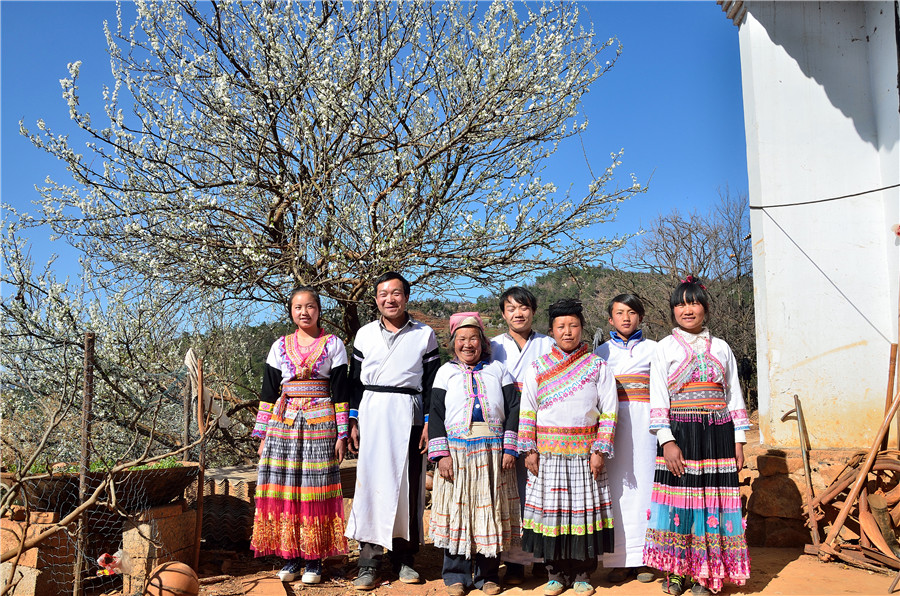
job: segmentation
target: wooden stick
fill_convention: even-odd
[[[890,348],[889,371],[888,381],[886,394],[885,413],[886,415],[890,408],[891,402],[891,396],[893,395],[894,381],[896,371],[898,343],[892,343]],[[882,450],[886,450],[888,447],[889,436],[885,436],[881,448]],[[897,431],[898,442],[900,442],[900,420],[898,420],[898,433]]]
[[[193,562],[193,570],[199,573],[199,565],[200,549],[202,541],[203,503],[205,476],[205,438],[206,428],[203,404],[204,381],[203,374],[203,360],[201,356],[198,360],[198,379],[197,383],[198,409],[197,417],[198,429],[201,436],[198,459],[199,463],[197,494],[197,504],[195,528],[195,544]]]
[[[900,407],[900,395],[895,392],[890,410],[881,425],[864,462],[859,470],[857,478],[836,520],[832,525],[824,542],[825,546],[831,548],[840,530],[845,522],[854,503],[858,498],[862,488],[867,479],[868,475],[877,456],[883,439],[886,434],[891,421]]]
[[[806,478],[807,490],[806,500],[812,541],[815,546],[819,546],[819,532],[815,509],[812,504],[815,497],[811,476],[811,468],[809,460],[809,453],[811,446],[806,428],[799,396],[795,394],[794,399],[796,412],[798,423],[798,430],[800,442],[802,459]]]

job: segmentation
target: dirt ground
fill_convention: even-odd
[[[752,569],[750,581],[743,587],[727,586],[721,594],[734,595],[764,594],[807,595],[856,594],[886,594],[892,580],[891,576],[850,567],[838,562],[825,563],[797,549],[750,548]],[[322,585],[306,586],[297,581],[287,585],[276,580],[273,573],[281,566],[278,559],[252,559],[247,552],[208,551],[203,553],[201,567],[201,596],[291,596],[295,594],[310,596],[335,596],[355,593],[350,584],[356,573],[355,560],[331,558],[327,563],[327,574]],[[426,583],[406,586],[390,576],[382,577],[384,583],[370,594],[377,596],[441,595],[445,593],[440,577],[441,553],[430,545],[425,545],[417,557],[417,565]],[[594,574],[593,581],[598,594],[622,595],[661,594],[661,582],[642,584],[636,581],[614,586],[605,581],[607,571],[601,568]],[[504,595],[532,594],[540,596],[545,581],[528,574],[525,585],[505,590]],[[481,591],[474,590],[471,596],[481,596]],[[574,592],[568,590],[564,596],[574,596]]]

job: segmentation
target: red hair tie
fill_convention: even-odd
[[[701,289],[706,290],[706,288],[703,284],[699,282],[699,280],[692,275],[687,276],[681,283],[694,284],[698,285]]]

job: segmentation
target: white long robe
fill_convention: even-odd
[[[627,397],[619,390],[617,426],[614,444],[616,457],[607,462],[607,467],[614,519],[615,549],[613,553],[606,553],[601,557],[604,568],[627,567],[640,567],[643,563],[643,550],[647,526],[647,511],[650,507],[656,459],[656,438],[650,431],[649,377],[651,360],[656,349],[656,342],[651,340],[631,340],[624,344],[612,339],[598,346],[594,353],[607,361],[616,377],[618,386],[623,382],[640,380],[642,391]]]
[[[525,372],[530,366],[534,360],[550,351],[554,344],[553,338],[539,333],[533,332],[521,350],[514,338],[508,333],[504,333],[491,339],[492,361],[498,361],[504,363],[508,371],[515,381],[520,391],[524,382]],[[523,551],[520,544],[515,544],[509,551],[505,551],[501,556],[504,561],[526,565],[536,561],[531,553]],[[521,508],[520,513],[524,513],[525,490],[527,483],[527,472],[524,462],[524,457],[518,457],[516,464],[517,488],[519,493]]]
[[[361,327],[354,342],[353,357],[359,367],[360,380],[363,386],[399,387],[417,390],[417,395],[379,391],[364,390],[358,411],[351,411],[351,416],[359,420],[360,444],[354,500],[347,524],[346,536],[357,541],[377,544],[391,550],[393,537],[410,540],[409,513],[409,461],[408,448],[411,429],[415,422],[415,410],[422,411],[422,391],[430,391],[430,386],[422,386],[426,368],[439,363],[437,341],[432,328],[416,321],[400,330],[389,347],[384,337],[378,320]],[[425,500],[424,473],[419,486],[418,536],[423,537],[422,518]]]

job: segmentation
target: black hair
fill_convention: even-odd
[[[319,312],[319,319],[316,320],[316,327],[321,328],[320,320],[322,311],[321,300],[317,290],[310,286],[306,285],[301,285],[294,288],[289,295],[286,304],[290,322],[294,323],[292,316],[292,303],[295,296],[301,293],[308,293],[312,295],[317,305]]]
[[[491,342],[487,337],[483,329],[476,326],[469,325],[456,328],[449,338],[449,351],[454,358],[458,358],[455,352],[455,337],[457,332],[461,329],[468,327],[472,327],[478,329],[480,337],[481,351],[481,360],[490,360],[492,351],[491,348]]]
[[[620,303],[626,305],[637,313],[642,320],[645,314],[645,309],[643,304],[639,297],[633,294],[627,293],[623,293],[616,296],[609,301],[607,307],[607,311],[610,318],[612,317],[613,307],[615,303]]]
[[[500,295],[499,302],[499,309],[502,314],[505,308],[505,304],[508,300],[512,300],[520,304],[529,306],[534,313],[537,309],[537,299],[530,291],[523,287],[518,286],[514,286],[507,289]]]
[[[585,320],[583,314],[582,302],[574,298],[565,298],[556,301],[548,307],[549,326],[552,328],[554,319],[561,316],[576,316],[580,321],[582,326],[585,326]]]
[[[410,295],[410,284],[402,275],[395,271],[387,271],[375,279],[373,287],[376,292],[379,285],[392,280],[400,280],[402,284],[404,293],[408,299]]]
[[[705,323],[709,320],[710,315],[709,296],[705,287],[699,278],[693,276],[689,276],[677,286],[672,293],[670,299],[670,316],[673,324],[675,323],[674,308],[679,305],[690,303],[698,303],[703,306],[705,313]]]

